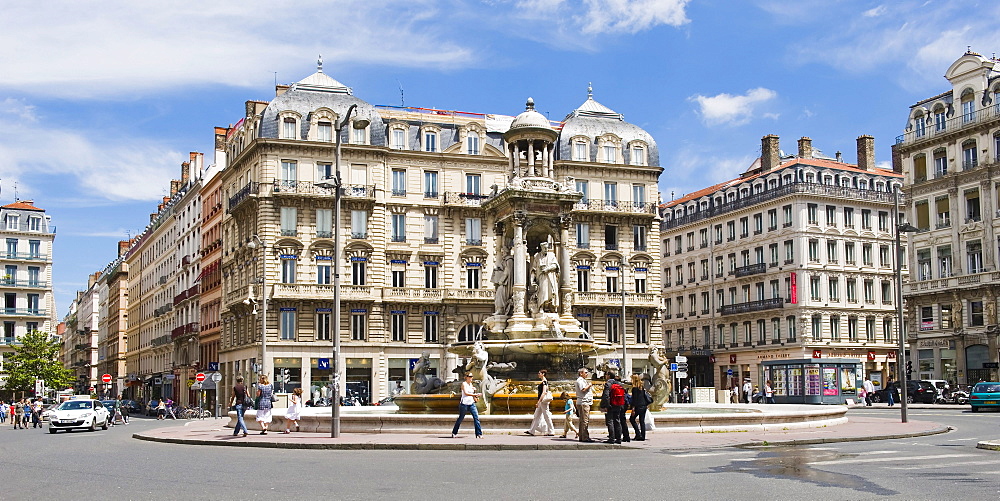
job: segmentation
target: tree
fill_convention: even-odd
[[[36,379],[42,379],[50,388],[63,388],[72,384],[74,379],[70,370],[65,367],[59,358],[60,344],[57,339],[39,331],[31,331],[19,339],[20,345],[13,355],[6,358],[5,367],[8,374],[5,386],[10,391],[30,391],[34,389]]]

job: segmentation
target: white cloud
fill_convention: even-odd
[[[749,89],[744,95],[735,95],[724,93],[713,96],[694,95],[689,100],[697,103],[700,108],[699,112],[704,122],[708,125],[741,125],[747,123],[754,117],[756,109],[760,104],[770,101],[777,97],[777,92],[764,88]],[[778,118],[776,113],[764,113],[760,116],[767,118]]]
[[[876,7],[863,12],[861,16],[868,17],[877,17],[883,15],[887,10],[886,5],[880,5]]]
[[[154,142],[118,136],[106,138],[96,135],[92,138],[81,132],[64,129],[32,114],[33,107],[21,101],[8,99],[0,105],[0,135],[5,139],[0,145],[0,176],[5,187],[11,187],[16,181],[21,198],[43,193],[49,196],[60,196],[115,200],[153,200],[162,196],[162,189],[185,158],[179,153]]]
[[[684,9],[689,0],[584,0],[587,10],[585,14],[577,18],[582,32],[588,34],[611,33],[637,33],[659,25],[680,26],[689,22]]]

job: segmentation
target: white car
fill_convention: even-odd
[[[55,433],[61,429],[88,429],[94,432],[99,426],[104,430],[108,429],[109,412],[100,401],[89,399],[75,399],[62,402],[49,416],[49,433]]]

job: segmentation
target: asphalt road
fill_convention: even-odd
[[[911,439],[784,447],[732,448],[682,452],[666,450],[523,451],[333,451],[208,447],[153,443],[130,438],[134,431],[178,423],[133,417],[132,424],[103,431],[49,434],[44,430],[13,430],[9,424],[0,427],[0,499],[158,499],[339,499],[413,498],[424,499],[791,499],[1000,499],[1000,452],[976,449],[977,440],[1000,439],[1000,412],[969,413],[966,408],[910,409],[910,419],[934,421],[957,428],[952,433]],[[854,409],[848,413],[898,418],[898,411]]]

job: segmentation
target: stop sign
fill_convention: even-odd
[[[201,382],[205,381],[206,377],[207,376],[203,373],[197,373],[195,377],[196,381]]]
[[[112,380],[112,376],[109,374],[103,374],[102,378],[102,382],[106,384],[111,382]]]

